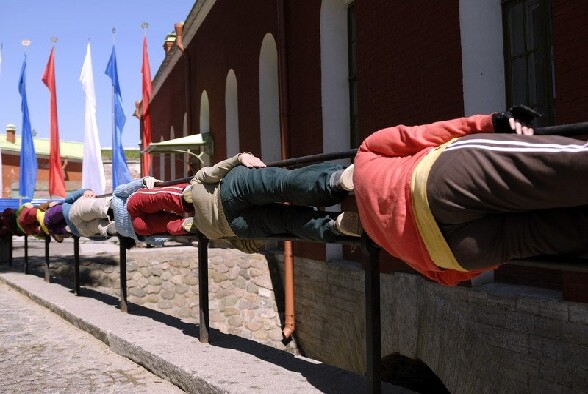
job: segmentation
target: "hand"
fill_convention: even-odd
[[[534,133],[534,129],[518,121],[513,118],[509,118],[509,125],[512,131],[513,130],[516,134],[523,135],[533,135]]]
[[[499,113],[492,114],[492,122],[495,132],[500,133],[512,133],[530,135],[534,133],[534,131],[530,126],[535,118],[543,116],[542,115],[530,108],[522,105],[511,107],[508,111]]]
[[[265,163],[260,159],[253,155],[249,153],[243,153],[239,155],[239,161],[245,166],[249,168],[257,168],[266,167]]]
[[[96,197],[96,193],[94,191],[90,190],[87,190],[83,192],[83,197],[90,198],[94,198]]]
[[[160,182],[160,180],[150,176],[148,176],[143,179],[143,183],[147,189],[152,189],[155,187],[155,183],[158,182]]]

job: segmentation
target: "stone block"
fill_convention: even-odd
[[[243,321],[240,315],[233,315],[228,318],[228,322],[229,326],[234,327],[240,327],[243,325]]]
[[[185,284],[189,286],[197,286],[198,284],[198,276],[196,275],[188,275],[183,278],[184,285]]]
[[[133,287],[128,289],[129,294],[135,297],[140,298],[145,297],[146,295],[145,291],[142,289],[137,287]]]
[[[166,300],[173,300],[175,297],[175,292],[168,290],[162,290],[160,294],[160,297]]]
[[[174,291],[179,294],[183,294],[187,293],[190,288],[190,287],[183,283],[179,283],[174,287]]]
[[[166,310],[171,309],[173,308],[173,304],[171,300],[164,299],[160,299],[157,304],[157,306],[159,309]]]

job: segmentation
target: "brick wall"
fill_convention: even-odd
[[[357,36],[359,119],[360,134],[364,137],[379,129],[400,123],[409,124],[419,124],[463,115],[463,102],[461,60],[461,48],[459,24],[459,2],[455,0],[438,2],[406,2],[376,0],[368,2],[357,2],[356,8],[358,32]]]
[[[552,13],[552,23],[554,51],[554,63],[556,107],[556,123],[561,124],[588,121],[588,79],[584,76],[588,74],[588,54],[585,47],[588,40],[588,28],[586,24],[588,20],[588,2],[564,0],[553,0]]]

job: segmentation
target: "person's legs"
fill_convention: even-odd
[[[233,169],[221,180],[220,194],[225,212],[236,214],[246,208],[280,202],[289,202],[294,204],[321,207],[334,205],[340,203],[349,192],[335,188],[330,184],[332,174],[344,167],[334,163],[320,163],[313,165],[293,170],[272,167],[252,169],[240,166]]]
[[[51,234],[65,235],[68,233],[65,229],[66,224],[63,213],[62,207],[61,203],[50,208],[47,212],[45,216],[45,226],[49,229]]]
[[[182,227],[182,223],[184,219],[182,216],[172,213],[159,211],[155,213],[147,214],[143,214],[139,216],[132,217],[133,227],[137,235],[147,235],[164,234],[168,233],[174,235],[182,235],[187,233]]]
[[[93,237],[108,237],[108,226],[112,223],[109,219],[105,218],[100,218],[87,221],[83,221],[75,225],[81,236],[90,238]]]
[[[519,258],[527,258],[535,256],[556,255],[575,257],[586,257],[588,253],[588,243],[585,238],[588,233],[588,206],[582,207],[547,210],[537,210],[528,212],[490,215],[467,224],[452,226],[441,226],[442,231],[456,258],[462,267],[469,269],[476,269],[494,266]]]
[[[242,211],[236,216],[227,218],[232,229],[239,238],[264,238],[273,235],[294,235],[304,239],[328,242],[332,242],[342,236],[336,232],[333,225],[336,214],[317,210],[310,207],[276,204],[270,204],[262,206],[249,208]]]
[[[480,134],[461,138],[446,149],[432,166],[427,183],[427,194],[430,208],[457,260],[466,268],[477,268],[503,263],[513,258],[520,258],[543,254],[555,254],[578,255],[586,252],[586,241],[582,236],[588,229],[588,186],[581,181],[588,173],[588,148],[580,141],[560,136],[523,136],[503,134]]]
[[[588,147],[577,140],[561,136],[528,136],[504,134],[478,134],[460,138],[443,152],[432,166],[427,183],[427,194],[432,213],[440,224],[453,224],[466,223],[493,213],[516,212],[525,212],[530,210],[572,207],[588,205],[588,184],[581,181],[588,175]]]
[[[182,193],[183,189],[189,184],[181,184],[172,186],[161,187],[150,189],[142,188],[138,190],[130,196],[127,202],[127,210],[132,217],[137,217],[143,214],[151,214],[162,211],[173,212],[177,214],[181,214],[185,212],[192,212],[193,208],[190,204],[184,203]]]
[[[93,221],[99,219],[104,219],[108,222],[108,210],[110,207],[112,197],[100,198],[89,198],[83,197],[75,201],[71,208],[69,216],[73,224],[78,228],[85,222]]]

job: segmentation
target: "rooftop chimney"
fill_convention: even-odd
[[[16,135],[16,126],[13,124],[8,124],[6,127],[7,138],[6,136],[7,143],[8,142],[15,144],[16,142],[15,133]]]
[[[175,43],[182,53],[183,51],[184,53],[183,38],[183,28],[184,24],[183,22],[179,22],[174,25],[175,30],[176,34],[176,39]]]
[[[176,37],[175,33],[171,33],[167,35],[163,45],[164,50],[166,54],[169,52],[169,51],[173,46],[176,39]]]

